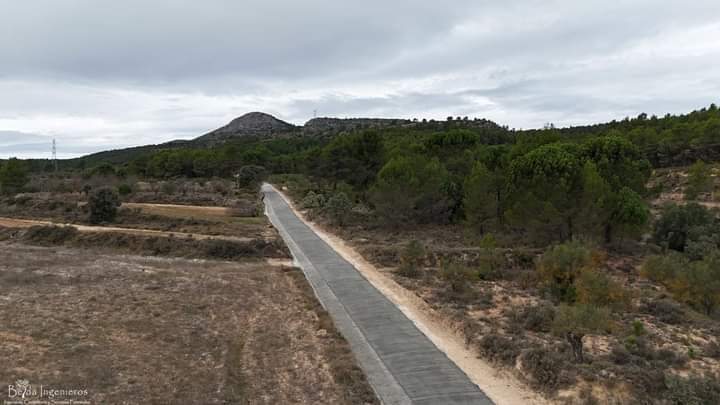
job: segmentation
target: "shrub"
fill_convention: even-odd
[[[699,160],[690,167],[688,174],[688,185],[685,191],[685,198],[688,200],[692,200],[697,199],[698,195],[702,193],[711,192],[713,188],[713,182],[710,167],[704,162]]]
[[[688,261],[682,254],[671,252],[671,253],[664,255],[650,257],[643,265],[641,269],[641,274],[645,277],[655,282],[664,283],[675,278],[679,270],[688,267]]]
[[[685,254],[692,260],[701,260],[709,256],[720,247],[720,225],[716,224],[712,224],[707,226],[697,227],[692,228],[688,233],[688,237],[685,248]]]
[[[673,325],[681,324],[687,321],[687,315],[685,310],[682,305],[670,299],[664,298],[643,303],[639,309],[643,312],[652,315],[662,322]]]
[[[497,242],[495,237],[491,234],[487,233],[482,238],[479,243],[479,247],[486,249],[492,249],[496,247],[497,246]]]
[[[126,196],[132,193],[133,190],[132,190],[131,186],[125,183],[123,183],[118,186],[118,192],[120,196]]]
[[[560,382],[560,375],[565,366],[563,358],[559,353],[540,347],[526,350],[521,356],[520,360],[524,371],[526,372],[534,386],[547,390],[551,390],[557,388]]]
[[[720,381],[717,376],[690,376],[686,378],[672,375],[667,375],[666,380],[667,392],[665,395],[669,403],[676,405],[712,405],[720,403]]]
[[[574,285],[575,280],[583,269],[591,265],[592,259],[590,250],[576,242],[572,242],[554,246],[544,253],[538,262],[537,269],[545,288],[549,293],[553,299],[565,302],[574,302],[576,298],[576,293]]]
[[[524,328],[531,331],[538,332],[550,332],[555,316],[555,311],[553,306],[546,303],[526,308],[521,315]]]
[[[471,282],[475,277],[475,272],[470,268],[461,264],[455,263],[449,263],[441,265],[441,278],[448,284],[445,292],[445,296],[448,301],[460,303],[466,303],[476,297],[475,291],[472,286]]]
[[[612,362],[619,365],[625,365],[631,363],[633,359],[633,355],[630,352],[625,345],[616,344],[611,347],[610,355],[609,356]]]
[[[497,280],[502,278],[503,269],[507,266],[507,260],[501,251],[490,248],[486,248],[481,250],[478,260],[479,261],[477,274],[480,279],[485,280]]]
[[[580,273],[574,284],[577,296],[577,302],[583,304],[587,304],[610,307],[616,310],[629,307],[631,298],[629,292],[621,285],[602,272],[593,269],[587,268]]]
[[[323,195],[310,190],[301,201],[301,206],[306,209],[318,209],[324,207],[325,203],[325,199]]]
[[[715,250],[703,260],[690,262],[683,256],[679,254],[671,254],[663,256],[657,256],[649,259],[643,267],[642,274],[652,280],[661,283],[672,293],[674,298],[691,306],[710,316],[720,304],[720,251]]]
[[[401,262],[397,273],[405,277],[414,278],[420,276],[420,269],[425,258],[425,250],[421,243],[416,240],[412,240],[405,247],[401,255]]]
[[[510,339],[501,335],[495,333],[491,333],[482,337],[477,344],[480,354],[486,358],[507,365],[514,365],[517,357],[520,353],[520,348],[517,343]]]
[[[685,251],[691,230],[696,227],[700,227],[712,225],[715,220],[713,214],[706,208],[696,203],[690,203],[686,205],[680,206],[671,204],[664,206],[660,217],[656,222],[654,229],[653,237],[656,243],[663,245],[670,249],[682,252]]]
[[[352,210],[352,203],[346,194],[342,192],[339,192],[332,195],[327,201],[325,205],[324,211],[333,223],[341,226],[345,224]]]
[[[121,204],[119,197],[116,191],[108,187],[103,187],[94,191],[90,196],[88,202],[88,207],[90,212],[89,219],[90,222],[95,224],[105,222],[110,222],[114,221],[117,215],[117,211]]]
[[[689,268],[679,274],[679,278],[668,287],[678,299],[686,302],[707,315],[711,315],[720,305],[720,251],[717,251],[702,261],[692,262]]]

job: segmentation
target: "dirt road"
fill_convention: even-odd
[[[252,238],[248,238],[220,235],[210,235],[163,231],[144,229],[139,229],[104,226],[94,226],[58,223],[49,221],[8,218],[0,217],[0,226],[12,228],[27,228],[35,226],[71,226],[82,232],[116,232],[134,235],[186,238],[201,240],[208,239],[225,240],[239,242],[247,242],[252,241]]]

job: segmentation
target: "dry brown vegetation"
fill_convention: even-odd
[[[0,203],[0,216],[10,217],[0,230],[0,387],[25,378],[32,383],[60,389],[88,389],[90,403],[278,404],[283,403],[373,404],[378,403],[348,345],[320,305],[301,271],[290,266],[288,249],[257,208],[259,202],[254,191],[233,192],[228,207],[185,206],[132,203],[121,209],[115,222],[98,227],[86,226],[85,194],[70,189],[65,192],[41,192],[5,197]],[[158,191],[168,203],[204,200],[203,195],[182,194],[187,185]],[[24,223],[16,218],[49,220],[76,226]]]
[[[22,378],[48,386],[88,389],[93,403],[176,403],[201,404],[224,403],[375,403],[374,396],[354,362],[347,344],[334,330],[332,323],[318,304],[299,270],[294,268],[272,266],[262,261],[241,263],[98,254],[74,249],[35,247],[3,243],[0,247],[0,338],[0,358],[4,359],[0,379],[3,384]]]

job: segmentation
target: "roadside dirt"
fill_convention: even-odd
[[[445,317],[436,311],[426,302],[413,292],[403,287],[363,258],[359,253],[340,238],[324,230],[317,224],[307,219],[302,211],[296,208],[292,201],[280,191],[276,189],[297,215],[344,258],[355,266],[374,286],[403,311],[433,342],[441,350],[454,362],[498,405],[533,404],[550,404],[546,399],[529,389],[509,373],[497,369],[480,358],[477,353],[466,345],[462,332]]]

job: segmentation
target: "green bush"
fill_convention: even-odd
[[[424,248],[420,242],[416,240],[411,240],[406,246],[401,254],[400,260],[401,262],[398,270],[398,274],[410,278],[416,278],[421,274],[420,271],[426,254]]]
[[[645,277],[662,284],[670,291],[676,300],[686,303],[707,315],[712,315],[720,305],[720,251],[715,250],[704,259],[696,261],[690,261],[682,255],[677,253],[652,257],[646,261],[641,272]]]
[[[578,303],[608,307],[616,310],[620,310],[626,308],[630,305],[631,299],[630,293],[621,285],[603,272],[589,268],[587,268],[580,273],[574,283]]]
[[[581,271],[592,264],[592,258],[591,251],[583,245],[576,242],[571,242],[554,246],[544,253],[538,262],[537,269],[544,287],[553,299],[564,302],[574,302],[576,298],[575,279],[580,275]]]
[[[713,213],[706,208],[696,203],[688,203],[687,205],[681,206],[670,204],[666,205],[663,209],[660,217],[656,222],[654,229],[653,237],[655,242],[670,249],[682,252],[686,250],[688,242],[692,240],[691,236],[696,235],[706,235],[720,233],[720,227],[714,217]],[[703,227],[704,229],[698,231],[697,227]]]
[[[688,184],[685,193],[685,198],[688,200],[695,200],[702,193],[712,192],[713,188],[713,181],[710,168],[705,162],[699,160],[690,167],[688,174]]]
[[[90,196],[88,201],[89,215],[89,221],[94,224],[114,221],[121,203],[118,193],[114,190],[108,187],[103,187],[94,191]]]
[[[646,260],[641,269],[641,274],[651,280],[660,283],[667,283],[675,278],[678,272],[682,269],[686,269],[689,263],[686,257],[681,254],[675,252],[671,252],[665,255],[652,256]]]
[[[478,259],[478,268],[477,273],[479,278],[483,280],[500,280],[503,276],[503,271],[507,266],[507,261],[502,251],[490,248],[481,249]]]
[[[676,282],[670,285],[670,290],[676,295],[677,299],[683,300],[695,308],[701,311],[707,315],[712,315],[717,308],[720,307],[720,251],[716,251],[703,260],[692,262],[690,267],[685,271],[681,272],[680,276]]]
[[[325,206],[325,197],[321,194],[315,192],[311,190],[305,196],[302,200],[300,204],[302,208],[309,209],[319,209]]]
[[[325,205],[324,211],[332,222],[333,223],[341,226],[346,224],[352,210],[353,204],[346,194],[342,192],[338,192],[329,197]]]
[[[126,183],[123,183],[118,186],[118,192],[120,196],[126,196],[132,193],[133,191],[131,186]]]
[[[486,249],[492,249],[496,248],[497,244],[496,238],[493,235],[488,233],[483,236],[479,243],[479,247]]]

